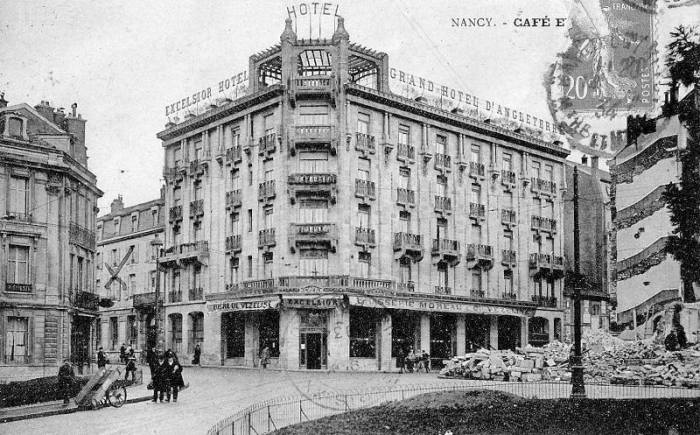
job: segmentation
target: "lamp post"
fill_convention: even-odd
[[[572,387],[571,398],[581,399],[586,397],[584,381],[584,372],[582,362],[581,335],[581,291],[579,279],[580,275],[580,256],[579,251],[580,247],[579,232],[579,208],[578,175],[578,168],[574,165],[573,178],[574,197],[573,195],[574,209],[574,270],[575,274],[574,291],[574,355],[571,359],[572,377]]]
[[[160,329],[161,325],[160,318],[161,313],[160,306],[160,264],[159,260],[161,253],[161,246],[163,246],[163,241],[156,236],[149,244],[155,249],[156,272],[155,295],[155,345],[157,349],[160,344]]]

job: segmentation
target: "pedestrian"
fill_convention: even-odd
[[[58,389],[63,399],[63,405],[66,406],[69,404],[70,393],[71,387],[75,374],[73,368],[68,359],[64,359],[63,365],[59,368],[58,377]]]
[[[266,344],[265,346],[260,353],[260,364],[263,369],[266,369],[268,364],[269,364],[270,354],[270,350],[269,348]]]
[[[150,402],[156,403],[158,400],[163,403],[164,393],[169,390],[168,369],[164,354],[160,353],[157,357],[157,361],[153,376],[153,398]]]
[[[404,373],[405,369],[406,371],[405,356],[403,350],[399,347],[398,351],[397,352],[397,364],[399,368],[399,374]]]
[[[673,351],[677,350],[678,346],[678,341],[675,330],[672,329],[668,336],[665,339],[664,344],[667,351]]]
[[[131,355],[127,357],[127,361],[125,369],[125,380],[128,380],[129,376],[130,372],[131,374],[131,378],[132,382],[135,382],[135,374],[137,370],[136,363],[136,357],[133,355]]]
[[[177,403],[179,389],[184,387],[184,381],[182,375],[183,368],[176,357],[173,352],[168,358],[166,362],[168,380],[167,401],[168,403],[170,401],[171,393],[172,388],[172,398],[174,403]]]
[[[99,347],[97,355],[97,361],[98,369],[105,367],[108,362],[106,355],[103,349],[103,347]]]
[[[125,363],[126,361],[126,350],[125,345],[123,342],[120,348],[120,363]]]
[[[408,353],[405,359],[406,363],[406,366],[408,373],[413,373],[414,364],[415,358],[415,353],[414,353],[412,348],[410,348]]]
[[[152,381],[158,364],[157,352],[155,346],[153,346],[147,353],[147,362],[149,366],[150,374]]]
[[[129,357],[134,355],[134,351],[131,342],[130,342],[125,351],[126,359],[130,358]]]
[[[423,350],[422,349],[422,353],[421,357],[426,374],[430,372],[430,357],[428,353]]]
[[[197,344],[194,349],[194,356],[192,362],[193,365],[196,365],[201,367],[200,361],[201,353],[201,349],[199,344]]]

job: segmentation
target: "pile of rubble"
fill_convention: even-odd
[[[700,387],[700,343],[680,351],[668,352],[662,345],[649,341],[626,342],[601,331],[586,331],[582,339],[584,374],[586,381],[632,385],[655,385]],[[559,342],[553,342],[541,348],[528,346],[511,351],[490,351],[483,348],[476,352],[452,358],[440,373],[440,377],[452,377],[468,379],[487,379],[501,381],[521,381],[525,382],[542,380],[571,381],[569,362],[573,346]]]

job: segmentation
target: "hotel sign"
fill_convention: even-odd
[[[205,88],[165,106],[165,115],[169,117],[174,115],[183,110],[193,106],[197,109],[205,107],[215,102],[212,98],[228,98],[232,100],[242,97],[246,95],[249,81],[248,71],[243,71],[219,81],[217,86],[213,86],[219,93],[213,93],[211,86]]]
[[[207,303],[207,308],[209,312],[220,311],[250,311],[272,309],[276,309],[279,305],[279,298],[270,298],[268,299],[263,299],[228,301],[217,302],[211,303]]]
[[[343,297],[332,296],[330,297],[305,297],[307,298],[284,297],[283,302],[283,306],[286,308],[309,309],[331,309],[341,307],[343,306]]]
[[[525,308],[519,308],[471,303],[438,301],[432,301],[416,299],[408,299],[384,297],[370,297],[350,296],[350,305],[374,308],[379,308],[402,309],[420,311],[426,311],[465,314],[498,315],[505,315],[525,317],[534,315],[535,309]]]

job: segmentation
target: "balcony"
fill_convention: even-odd
[[[361,179],[355,179],[355,196],[364,200],[372,200],[376,199],[376,191],[375,182]]]
[[[298,195],[302,193],[305,197],[310,196],[316,197],[329,198],[331,203],[335,203],[337,194],[337,175],[328,173],[301,173],[288,175],[288,190],[291,204],[294,204]]]
[[[485,220],[485,205],[477,203],[470,202],[469,218],[473,220],[477,223]]]
[[[414,146],[403,144],[398,144],[397,151],[397,160],[406,164],[411,164],[415,163],[415,156],[416,154]]]
[[[242,162],[242,150],[240,146],[234,146],[236,147],[226,149],[226,156],[225,161],[227,165],[237,164]]]
[[[501,182],[503,186],[504,186],[506,190],[510,190],[514,188],[516,183],[516,176],[515,172],[508,170],[505,170],[505,169],[501,171]]]
[[[317,150],[328,150],[333,155],[337,154],[336,145],[337,140],[335,132],[335,127],[331,125],[306,125],[302,126],[295,126],[294,131],[295,135],[290,153],[294,156],[297,148]]]
[[[510,250],[502,250],[502,264],[508,268],[513,268],[517,266],[517,256],[516,251]]]
[[[172,168],[164,167],[163,172],[163,178],[165,179],[166,183],[175,181],[177,179],[181,179],[182,175],[179,169],[180,168]]]
[[[397,188],[397,204],[401,205],[405,207],[416,207],[415,200],[415,191],[403,188]]]
[[[446,172],[451,172],[451,156],[439,153],[435,154],[434,169]]]
[[[564,273],[564,266],[563,257],[539,253],[531,253],[529,260],[530,275],[536,277],[551,277],[555,279],[559,279],[563,277]]]
[[[258,152],[259,156],[263,156],[267,158],[276,151],[277,147],[277,137],[276,133],[272,133],[264,136],[259,139],[258,148]]]
[[[557,298],[552,296],[534,295],[532,297],[532,301],[536,303],[540,307],[553,308],[557,308]]]
[[[435,202],[434,211],[445,214],[452,214],[451,198],[444,197],[436,195],[434,198]]]
[[[169,209],[169,220],[171,223],[183,220],[182,205],[176,205],[178,206],[174,206]]]
[[[509,227],[514,227],[517,223],[517,215],[515,210],[507,209],[503,209],[501,212],[501,223],[506,226]]]
[[[23,213],[12,211],[8,211],[6,215],[2,217],[2,219],[9,220],[16,222],[20,222],[31,223],[33,218],[32,213]]]
[[[484,290],[479,290],[471,289],[470,292],[470,297],[473,298],[480,299],[485,298],[485,294]]]
[[[188,300],[191,301],[203,301],[204,299],[204,295],[203,288],[201,287],[198,287],[194,288],[190,288],[188,292]]]
[[[241,235],[228,235],[225,240],[225,249],[227,253],[232,253],[234,254],[242,251],[242,240]]]
[[[363,155],[372,154],[376,154],[376,149],[375,138],[373,135],[357,132],[355,136],[355,150],[360,151]]]
[[[431,253],[433,257],[438,257],[437,261],[443,261],[452,266],[456,266],[461,260],[460,245],[460,241],[439,238],[441,239],[432,239],[432,248]]]
[[[512,292],[503,292],[501,296],[502,299],[509,300],[517,300],[517,294]]]
[[[375,230],[366,228],[362,228],[356,227],[355,236],[355,245],[363,247],[366,250],[371,247],[376,247]]]
[[[336,93],[334,86],[334,78],[324,75],[314,75],[316,76],[297,77],[291,82],[290,97],[290,103],[295,106],[297,100],[308,99],[328,98],[335,107]]]
[[[485,166],[483,163],[475,162],[469,162],[469,176],[478,182],[485,180]]]
[[[258,236],[258,248],[264,248],[268,249],[276,245],[275,232],[275,228],[270,228],[268,229],[260,230]]]
[[[258,194],[259,201],[266,202],[270,201],[272,199],[276,196],[275,191],[275,180],[270,180],[259,184],[259,196]]]
[[[232,191],[226,192],[225,205],[227,210],[232,210],[242,206],[242,191],[239,189]]]
[[[95,251],[96,245],[96,239],[95,232],[87,229],[73,222],[71,222],[69,226],[69,242],[75,244],[84,248],[88,250]]]
[[[178,303],[182,302],[182,292],[179,290],[175,291],[172,291],[168,292],[168,302],[171,303]]]
[[[409,233],[400,232],[394,234],[394,241],[393,248],[396,254],[396,258],[400,258],[404,256],[407,256],[411,258],[415,261],[420,261],[423,257],[424,253],[424,249],[422,245],[422,237],[423,236]]]
[[[5,291],[7,292],[28,293],[32,293],[33,291],[33,285],[31,284],[15,283],[6,283],[5,286]]]
[[[204,215],[204,205],[203,207],[204,202],[203,199],[198,199],[200,200],[191,201],[189,207],[189,214],[191,218],[194,217],[199,217]]]
[[[99,303],[99,295],[89,292],[80,291],[76,291],[72,296],[72,306],[76,308],[91,311],[98,311]]]
[[[493,251],[491,245],[473,244],[469,244],[467,252],[467,267],[470,269],[478,267],[484,270],[489,270],[494,266]]]
[[[188,174],[191,176],[199,176],[204,174],[207,164],[206,160],[197,159],[189,162]]]
[[[557,221],[553,219],[548,218],[539,216],[532,216],[531,221],[531,228],[537,232],[546,232],[552,234],[556,234],[557,230]]]
[[[195,241],[197,242],[185,243],[168,247],[163,250],[163,256],[160,260],[160,264],[164,267],[179,267],[185,264],[196,263],[204,264],[204,258],[208,257],[209,253],[208,245],[208,241]]]
[[[542,196],[549,197],[556,197],[556,190],[557,186],[554,182],[534,177],[531,177],[531,190],[534,197],[538,197]]]
[[[291,223],[289,233],[289,245],[292,252],[298,247],[313,247],[332,250],[330,252],[335,252],[338,241],[338,233],[336,224],[324,223],[317,223],[297,224]]]
[[[451,287],[443,286],[435,286],[434,289],[435,294],[447,295],[451,295],[452,293],[452,289]]]
[[[133,294],[133,307],[136,309],[140,309],[142,310],[155,308],[156,302],[156,292],[149,292],[151,293]],[[163,302],[161,298],[158,304],[162,306]]]

